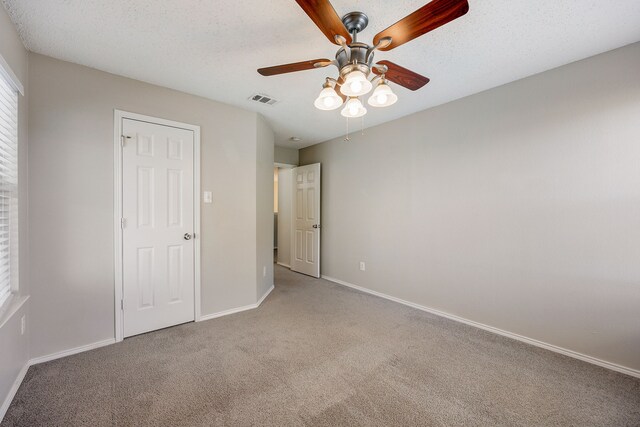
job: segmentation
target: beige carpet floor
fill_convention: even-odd
[[[324,281],[299,275],[276,267],[276,288],[258,309],[195,324],[187,324],[127,339],[122,343],[31,367],[1,426],[268,426],[337,425],[354,426],[439,425],[454,426],[640,426],[640,380],[633,378]]]

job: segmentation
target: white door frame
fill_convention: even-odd
[[[194,131],[194,246],[194,279],[195,283],[194,304],[195,321],[199,321],[201,317],[201,270],[200,243],[201,239],[200,222],[201,203],[200,192],[200,126],[173,121],[115,109],[114,114],[114,259],[115,271],[114,290],[115,336],[116,342],[122,341],[124,336],[124,329],[122,303],[123,293],[123,245],[121,220],[122,216],[122,127],[123,119],[129,119]]]

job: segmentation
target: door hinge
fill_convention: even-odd
[[[124,310],[124,302],[122,298],[121,301],[121,310]]]
[[[121,229],[124,229],[126,225],[126,220],[125,218],[121,218]]]
[[[121,146],[124,147],[127,139],[131,139],[132,138],[131,136],[121,135]]]

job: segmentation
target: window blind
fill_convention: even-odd
[[[1,307],[11,294],[14,277],[13,270],[18,271],[11,265],[14,261],[12,253],[16,248],[12,247],[12,243],[17,243],[15,236],[17,229],[17,183],[17,141],[18,119],[18,93],[4,76],[0,75],[0,305]]]

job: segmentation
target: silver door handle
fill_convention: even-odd
[[[192,237],[193,236],[189,233],[185,233],[184,235],[184,239],[186,240],[190,240]]]
[[[312,228],[319,229],[320,227],[320,225],[319,224],[315,224],[311,226],[314,227]]]

